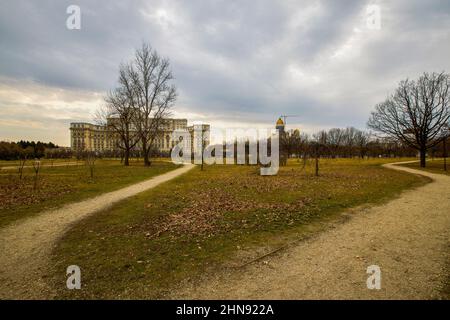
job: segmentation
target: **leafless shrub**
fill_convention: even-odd
[[[96,154],[93,152],[87,152],[85,156],[85,161],[87,166],[89,167],[90,177],[93,181],[94,177],[94,171],[96,158]]]
[[[22,180],[23,176],[23,171],[27,158],[26,154],[25,156],[24,154],[19,160],[19,164],[18,169],[19,179]]]
[[[39,159],[35,159],[33,163],[33,169],[35,174],[34,177],[34,181],[33,190],[37,190],[38,184],[39,173],[41,168],[41,161]]]

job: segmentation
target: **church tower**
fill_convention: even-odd
[[[284,134],[285,130],[285,126],[284,122],[281,118],[281,117],[277,120],[276,125],[276,129],[278,129],[280,134],[280,135]]]
[[[279,146],[280,150],[279,155],[279,162],[281,166],[285,166],[287,164],[287,160],[288,156],[286,152],[286,148],[285,145],[286,139],[285,124],[281,117],[277,120],[276,125],[276,129],[278,130],[279,136]]]

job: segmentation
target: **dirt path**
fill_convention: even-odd
[[[400,197],[383,205],[357,212],[345,223],[337,224],[329,230],[251,265],[225,274],[216,275],[201,282],[187,286],[174,293],[170,298],[243,299],[418,299],[438,298],[446,276],[444,268],[450,252],[450,177],[391,165],[385,167],[431,177],[434,181],[420,188],[404,192]],[[365,272],[370,265],[378,265],[381,269],[381,290],[367,290],[366,281],[369,275]]]
[[[114,203],[142,192],[174,178],[192,169],[194,165],[187,164],[182,167],[125,188],[98,196],[94,198],[65,206],[59,209],[48,211],[31,218],[17,222],[0,230],[0,299],[7,299],[48,298],[52,296],[52,291],[46,285],[44,280],[48,258],[52,248],[59,237],[74,223],[95,212],[106,208]]]

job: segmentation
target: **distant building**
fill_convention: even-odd
[[[106,151],[113,151],[118,150],[121,142],[120,139],[108,124],[115,119],[108,119],[106,125],[99,125],[83,122],[75,122],[70,124],[71,140],[71,149],[75,151],[95,151],[99,152]],[[188,126],[187,119],[172,119],[168,118],[163,120],[161,131],[161,133],[154,142],[154,147],[161,152],[170,152],[172,148],[176,143],[172,138],[172,132],[175,130],[188,130],[193,137],[194,126]],[[203,127],[206,132],[205,136],[205,145],[208,145],[210,141],[209,130],[211,126],[204,124]],[[195,140],[192,138],[191,143]],[[135,148],[138,149],[139,145]]]

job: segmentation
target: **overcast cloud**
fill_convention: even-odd
[[[148,42],[163,55],[170,59],[179,93],[174,115],[208,122],[216,127],[239,126],[272,126],[280,114],[297,114],[298,118],[288,119],[290,125],[310,132],[324,128],[350,126],[364,128],[370,111],[376,103],[382,101],[402,78],[415,78],[425,71],[450,71],[450,2],[445,0],[423,1],[400,0],[396,1],[206,1],[45,1],[31,1],[3,0],[0,13],[0,139],[16,140],[20,138],[51,141],[64,145],[69,145],[69,122],[74,121],[91,121],[106,91],[115,86],[119,64],[130,59],[134,50],[144,41]],[[66,9],[71,3],[81,7],[81,30],[67,30],[66,25]],[[367,5],[379,5],[381,12],[381,30],[367,28]]]

